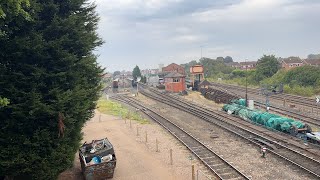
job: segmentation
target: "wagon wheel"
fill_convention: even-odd
[[[289,132],[292,136],[296,136],[298,133],[298,128],[296,126],[292,125],[289,131]]]

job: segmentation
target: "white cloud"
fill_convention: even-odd
[[[194,59],[200,59],[200,46],[204,45],[203,50],[203,56],[214,58],[218,56],[232,56],[234,60],[239,60],[247,59],[254,60],[266,53],[273,53],[277,56],[283,57],[292,55],[305,57],[310,53],[320,53],[318,46],[320,27],[317,22],[320,17],[320,1],[284,0],[221,0],[217,6],[212,0],[203,0],[196,3],[192,0],[96,0],[98,7],[98,12],[101,16],[101,21],[99,25],[99,32],[107,43],[99,49],[99,61],[104,65],[108,66],[112,65],[112,70],[116,70],[122,67],[130,70],[134,65],[151,66],[156,65],[161,61],[165,63],[175,62],[182,63]]]

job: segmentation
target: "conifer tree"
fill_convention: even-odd
[[[95,11],[95,5],[82,0],[29,0],[28,7],[23,10],[27,13],[28,18],[23,14],[10,15],[7,5],[1,8],[6,14],[7,19],[0,18],[0,31],[4,32],[0,37],[0,96],[10,99],[10,103],[0,109],[0,119],[1,123],[0,134],[0,176],[17,177],[21,176],[33,179],[55,179],[59,173],[72,165],[82,136],[81,130],[85,122],[93,116],[100,89],[100,75],[103,71],[97,63],[93,50],[103,42],[96,33],[98,17]]]

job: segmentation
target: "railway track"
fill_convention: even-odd
[[[273,105],[270,105],[271,109],[275,112],[282,115],[289,116],[295,119],[300,120],[309,124],[311,124],[315,126],[320,127],[320,121],[319,117],[315,117],[310,115],[310,112],[309,115],[303,114],[303,113],[288,109],[287,108]],[[264,105],[265,107],[265,103],[255,100],[257,101],[255,101],[258,106],[263,108]],[[226,86],[223,85],[219,88],[229,88],[229,90],[231,86],[227,85]],[[252,93],[254,93],[257,95],[260,93],[254,92],[252,90]],[[240,88],[236,90],[242,90],[242,93],[243,91],[240,86]],[[273,97],[278,97],[276,96],[270,96]],[[237,95],[240,96],[240,94]],[[219,86],[221,85],[220,83]],[[234,95],[234,92],[233,93]]]
[[[310,98],[295,95],[287,94],[284,93],[279,95],[272,95],[271,94],[270,99],[282,100],[280,101],[286,100],[286,102],[290,102],[304,106],[310,107],[316,109],[320,108],[319,107],[315,102],[315,100]],[[246,88],[234,85],[211,82],[212,85],[223,87],[225,88],[238,90],[242,92],[244,92]],[[260,95],[260,89],[248,88],[248,92],[253,94],[257,94]]]
[[[269,147],[269,152],[297,166],[302,169],[311,174],[315,177],[320,178],[320,157],[319,150],[311,148],[301,146],[301,143],[298,143],[296,138],[289,136],[283,133],[276,134],[267,129],[252,124],[235,117],[231,117],[224,113],[220,112],[216,112],[209,110],[204,109],[183,101],[172,96],[168,97],[154,90],[152,93],[148,93],[147,91],[139,91],[146,96],[153,99],[194,115],[202,119],[212,123],[260,147],[264,144]]]
[[[117,97],[113,97],[114,99],[132,106],[132,107],[140,109],[142,112],[155,121],[168,131],[182,143],[194,154],[220,179],[232,179],[234,180],[249,179],[249,178],[232,165],[196,138],[168,119],[159,114],[134,100],[128,97],[126,98]]]

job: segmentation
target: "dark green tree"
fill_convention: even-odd
[[[281,67],[279,62],[275,56],[273,55],[262,55],[264,56],[260,58],[257,63],[256,70],[256,80],[259,81],[265,78],[267,78],[273,76]]]
[[[217,61],[221,61],[224,62],[224,58],[222,57],[217,57],[216,59]]]
[[[224,63],[228,63],[233,62],[233,58],[230,56],[226,56],[224,59]]]
[[[141,72],[138,66],[136,65],[134,69],[133,70],[132,75],[135,81],[136,79],[137,81],[137,77],[141,77]]]
[[[94,5],[87,3],[83,0],[71,0],[67,1],[55,0],[30,0],[30,7],[24,10],[31,16],[29,20],[22,15],[10,15],[8,6],[2,6],[2,11],[6,13],[6,21],[0,20],[0,27],[4,35],[0,36],[0,96],[10,99],[10,104],[0,109],[1,128],[0,133],[0,176],[8,176],[13,177],[22,176],[33,179],[56,179],[58,174],[67,168],[72,166],[75,155],[82,137],[81,130],[85,122],[92,117],[99,95],[102,70],[97,63],[93,50],[102,43],[96,32],[98,19]],[[11,3],[11,0],[4,0]]]
[[[116,76],[121,74],[121,72],[119,71],[115,71],[113,74],[113,76]]]

